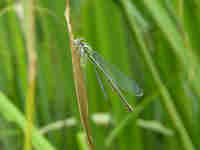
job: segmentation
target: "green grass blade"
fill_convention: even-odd
[[[0,93],[0,112],[6,120],[14,122],[23,130],[25,130],[25,129],[27,122],[24,117],[23,115],[10,101],[1,91]],[[35,149],[40,150],[48,149],[49,150],[55,150],[55,149],[45,138],[41,136],[38,130],[39,129],[33,128],[33,132],[32,137],[33,147],[34,145]]]
[[[196,55],[194,55],[191,51],[189,54],[188,47],[185,47],[184,39],[181,34],[178,30],[178,28],[172,20],[167,13],[166,9],[163,8],[161,4],[162,3],[157,0],[143,0],[146,7],[147,7],[154,18],[158,25],[161,29],[166,37],[168,39],[172,46],[174,51],[180,60],[183,66],[183,67],[188,74],[188,75],[192,72],[193,72],[196,74],[194,71],[194,68],[198,63]],[[193,86],[195,90],[197,95],[200,97],[198,90],[199,91],[200,91],[200,87],[197,81],[197,78],[193,76],[193,78],[189,80]]]
[[[170,117],[177,131],[180,135],[180,138],[184,144],[184,148],[187,150],[194,150],[194,148],[191,139],[188,134],[180,117],[177,111],[170,94],[169,93],[166,87],[160,78],[159,74],[156,67],[155,66],[151,56],[148,51],[148,49],[143,36],[140,28],[137,23],[134,23],[134,20],[130,20],[130,21],[132,24],[132,29],[136,32],[137,40],[141,47],[141,52],[143,53],[145,60],[149,66],[149,68],[153,76],[154,80],[158,87],[163,98],[162,101],[167,110]]]

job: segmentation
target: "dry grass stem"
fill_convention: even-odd
[[[91,150],[95,150],[92,140],[91,134],[90,131],[90,126],[88,120],[88,101],[86,89],[84,81],[84,75],[81,69],[80,62],[80,57],[78,54],[77,56],[76,47],[74,44],[74,38],[72,30],[72,27],[70,19],[70,0],[66,0],[66,8],[65,15],[67,23],[68,30],[70,39],[70,44],[72,59],[72,63],[73,73],[75,85],[76,92],[78,103],[81,120],[87,135],[88,142]]]

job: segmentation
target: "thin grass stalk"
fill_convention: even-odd
[[[25,17],[25,35],[27,47],[28,55],[28,85],[26,101],[26,113],[27,125],[25,129],[25,138],[24,149],[27,150],[32,150],[32,134],[34,116],[35,100],[35,90],[36,82],[37,64],[36,47],[35,25],[35,10],[34,12],[35,4],[35,0],[24,1]]]
[[[81,120],[84,128],[86,132],[89,146],[91,150],[95,150],[95,148],[92,141],[92,137],[90,131],[90,126],[88,120],[88,101],[86,89],[84,79],[84,74],[81,69],[80,62],[80,57],[77,53],[76,47],[74,44],[74,38],[72,30],[72,27],[70,19],[70,0],[66,0],[66,8],[65,15],[67,23],[68,30],[70,39],[70,44],[72,59],[72,63],[73,73],[75,85],[76,92],[78,103]]]

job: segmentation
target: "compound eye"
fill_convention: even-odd
[[[83,38],[79,38],[75,40],[80,43],[85,41],[84,40]]]
[[[82,38],[77,38],[81,41],[79,42],[84,42],[84,39]]]

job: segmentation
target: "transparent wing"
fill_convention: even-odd
[[[97,69],[97,66],[93,67],[95,68],[95,72],[96,74],[97,80],[102,91],[104,96],[104,100],[105,98],[107,101],[108,97],[103,84],[99,73]]]
[[[101,56],[96,52],[94,51],[90,51],[89,53],[90,57],[92,57],[104,71],[105,72],[111,77],[112,77],[113,82],[115,82],[115,84],[123,90],[129,92],[131,94],[138,96],[143,96],[143,91],[135,81],[128,77],[123,73],[117,69],[114,65],[110,64]]]

